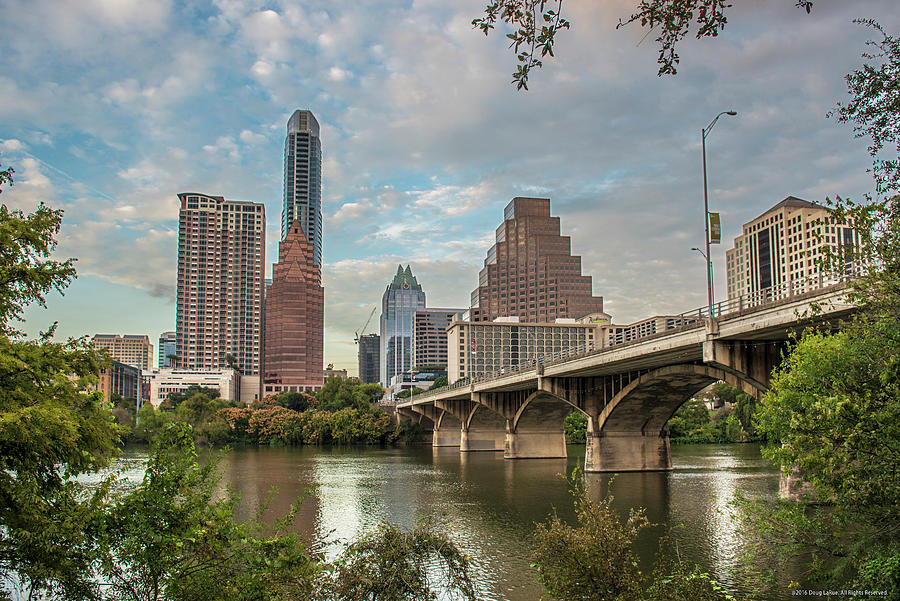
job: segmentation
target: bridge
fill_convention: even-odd
[[[395,407],[397,419],[410,419],[431,431],[434,447],[458,447],[460,452],[503,451],[505,459],[550,458],[567,457],[563,420],[575,409],[587,416],[587,440],[584,470],[594,472],[671,470],[668,421],[681,405],[709,384],[724,380],[759,400],[769,387],[771,372],[779,363],[792,334],[810,326],[835,327],[854,310],[846,299],[847,277],[823,281],[821,277],[817,281],[788,283],[714,305],[712,314],[704,308],[681,315],[696,318],[695,322],[627,343],[601,348],[574,348],[536,364],[531,363],[475,381],[459,383],[417,395]]]

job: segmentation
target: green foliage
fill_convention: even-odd
[[[483,16],[472,21],[472,26],[488,35],[499,22],[504,22],[512,31],[506,35],[519,63],[512,80],[518,90],[526,90],[531,68],[541,68],[544,56],[554,56],[553,49],[557,34],[570,27],[570,22],[562,16],[562,0],[491,0],[486,6]],[[727,23],[725,11],[734,5],[727,0],[640,0],[635,11],[628,18],[619,21],[618,28],[637,22],[650,31],[659,31],[656,41],[659,45],[658,75],[675,74],[680,60],[675,46],[690,33],[693,26],[697,27],[696,38],[717,37]],[[794,0],[797,6],[811,12],[813,0]]]
[[[838,199],[834,217],[852,222],[863,243],[854,256],[832,254],[825,258],[823,268],[841,264],[851,257],[867,260],[867,273],[851,284],[849,296],[859,312],[836,333],[807,331],[794,343],[787,358],[776,371],[757,420],[758,429],[769,438],[763,453],[789,472],[796,470],[813,489],[813,497],[823,504],[809,505],[761,500],[738,500],[745,536],[751,543],[752,558],[762,565],[802,557],[809,580],[817,585],[886,591],[889,598],[900,598],[900,479],[896,478],[900,457],[900,272],[900,199],[896,196],[900,179],[896,150],[900,153],[898,94],[900,87],[900,41],[886,34],[877,23],[866,21],[883,39],[870,43],[878,51],[864,55],[871,62],[847,77],[852,101],[837,108],[839,120],[853,124],[856,135],[869,137],[876,194],[859,205]]]
[[[395,430],[391,438],[395,441],[401,441],[406,444],[415,444],[424,441],[424,430],[421,424],[413,422],[407,419],[401,419],[395,427]]]
[[[572,444],[584,444],[586,441],[587,417],[581,411],[574,411],[565,418],[564,425],[566,442]]]
[[[726,593],[723,588],[706,573],[690,561],[682,559],[676,542],[672,542],[668,537],[661,537],[660,542],[660,551],[657,556],[657,563],[653,571],[650,584],[644,594],[644,599],[655,601],[733,601],[734,597]]]
[[[446,375],[442,375],[437,377],[432,384],[428,390],[433,390],[444,387],[448,386],[448,379]]]
[[[667,425],[673,442],[707,443],[722,443],[747,441],[758,435],[753,421],[758,407],[757,400],[725,382],[719,382],[712,388],[712,395],[727,404],[715,411],[708,411],[702,398],[692,398],[682,405],[670,419]]]
[[[172,412],[157,410],[149,403],[145,403],[138,412],[137,417],[137,425],[135,426],[132,438],[137,442],[144,443],[149,443],[161,432],[166,425],[174,421],[174,416]]]
[[[19,210],[9,210],[5,204],[0,204],[0,334],[12,336],[18,333],[11,325],[10,321],[19,321],[26,306],[32,303],[44,306],[44,296],[53,289],[62,292],[75,276],[74,260],[57,261],[48,259],[56,245],[55,237],[58,233],[62,219],[62,210],[53,210],[42,204],[32,213],[27,215]],[[5,170],[0,177],[0,185],[5,181],[11,183],[11,170]]]
[[[541,582],[550,599],[561,601],[624,601],[640,599],[641,590],[641,574],[633,547],[634,540],[640,531],[650,525],[642,509],[630,510],[628,518],[623,524],[612,507],[613,497],[608,495],[597,503],[587,497],[580,471],[576,468],[568,479],[575,498],[577,525],[571,526],[554,515],[547,524],[538,524],[535,531],[536,544],[533,565],[537,568]]]
[[[220,394],[218,389],[200,386],[194,383],[182,392],[174,391],[168,394],[166,400],[160,405],[160,409],[167,410],[174,410],[182,403],[188,399],[200,394],[209,400],[219,398]]]
[[[493,0],[486,6],[484,17],[474,19],[471,24],[488,36],[499,20],[510,26],[513,31],[505,36],[511,40],[510,47],[514,49],[519,64],[517,70],[512,76],[518,90],[528,90],[528,79],[531,69],[542,67],[542,58],[548,55],[552,57],[555,37],[560,30],[569,28],[570,24],[562,15],[562,0]]]
[[[383,394],[383,389],[380,385],[373,383],[363,383],[357,380],[342,379],[336,376],[330,376],[322,388],[315,394],[319,407],[327,411],[336,411],[348,407],[355,407],[359,409],[366,409],[375,403]]]
[[[86,576],[91,559],[90,532],[94,524],[95,508],[103,502],[106,486],[85,492],[72,478],[107,466],[121,432],[97,393],[88,392],[88,384],[95,382],[101,361],[84,338],[61,343],[52,342],[53,326],[36,340],[24,340],[21,333],[10,326],[30,303],[42,304],[47,291],[64,289],[74,276],[73,260],[60,262],[47,259],[54,246],[62,214],[43,205],[29,216],[1,205],[0,210],[0,400],[0,570],[26,585],[29,595],[51,590],[70,599],[79,599],[89,594],[91,588]],[[0,171],[0,183],[11,183],[12,170]]]
[[[317,558],[308,552],[295,535],[280,531],[269,537],[259,536],[263,528],[258,522],[242,523],[235,519],[236,496],[218,494],[217,461],[208,461],[202,465],[198,462],[191,426],[174,422],[165,428],[154,443],[142,483],[135,489],[114,502],[106,513],[99,543],[100,555],[99,569],[106,583],[103,597],[112,599],[183,600],[253,600],[311,598],[319,568]],[[279,525],[288,526],[294,516],[291,512]]]
[[[404,531],[394,525],[385,523],[350,545],[336,562],[332,576],[326,585],[324,596],[335,601],[422,601],[443,598],[475,600],[474,588],[469,573],[469,560],[446,535],[437,533],[433,525],[422,523],[411,531]]]
[[[302,412],[318,403],[315,397],[306,393],[298,392],[293,392],[287,391],[278,394],[273,397],[273,402],[278,405],[294,411]]]

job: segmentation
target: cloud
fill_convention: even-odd
[[[13,152],[25,149],[25,146],[21,141],[13,138],[7,139],[0,142],[0,149],[7,152]]]

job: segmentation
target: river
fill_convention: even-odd
[[[224,481],[242,495],[241,512],[249,516],[276,486],[278,490],[268,509],[269,518],[286,512],[293,501],[306,494],[296,525],[309,540],[328,541],[326,547],[332,557],[344,543],[387,520],[410,528],[420,516],[436,516],[474,562],[480,598],[493,601],[537,601],[541,593],[535,570],[531,566],[531,535],[536,522],[544,521],[554,511],[567,520],[574,521],[574,510],[566,481],[558,475],[573,468],[584,455],[584,446],[570,446],[569,459],[504,461],[501,453],[486,452],[461,454],[453,448],[236,448],[223,462]],[[669,526],[685,525],[676,532],[681,555],[692,558],[730,591],[744,590],[733,569],[741,549],[727,505],[738,490],[748,495],[777,495],[779,473],[761,458],[758,445],[672,445],[673,472],[619,474],[613,482],[614,507],[625,515],[630,507],[646,507],[648,519],[660,526],[644,533],[637,543],[643,569],[647,570],[655,552],[659,535]],[[123,458],[131,479],[139,478],[144,451],[129,449]],[[608,474],[587,474],[590,495],[603,495],[611,479]]]

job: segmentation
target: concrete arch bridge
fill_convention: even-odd
[[[395,407],[397,419],[411,419],[431,431],[433,447],[459,447],[460,452],[503,451],[505,459],[550,458],[566,457],[564,418],[575,409],[585,414],[588,422],[585,471],[598,472],[671,470],[667,422],[680,406],[707,385],[722,379],[759,399],[769,387],[771,371],[779,364],[791,333],[810,326],[834,327],[854,309],[845,299],[846,282],[812,290],[794,291],[747,306],[743,302],[721,307],[716,317],[705,316],[697,322],[624,344],[603,348],[485,379],[420,394]]]

